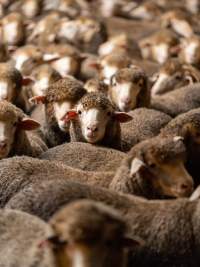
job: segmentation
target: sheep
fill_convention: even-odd
[[[180,9],[175,9],[177,10],[171,10],[163,14],[160,19],[161,20],[161,24],[163,27],[170,28],[175,32],[180,35],[184,37],[189,37],[193,35],[194,34],[193,23],[191,16],[186,12]]]
[[[161,128],[160,136],[176,136],[178,135],[182,137],[186,146],[187,150],[187,162],[186,166],[188,170],[192,175],[194,179],[195,183],[195,185],[198,185],[200,181],[199,180],[199,166],[200,142],[199,138],[200,128],[200,108],[197,108],[183,114],[181,114],[172,120],[162,129]]]
[[[168,59],[169,59],[173,51],[173,48],[177,46],[179,42],[178,38],[177,37],[172,31],[165,29],[164,30],[155,32],[151,35],[144,38],[139,41],[139,45],[141,50],[142,56],[144,59],[148,59],[153,60],[161,64],[163,64]]]
[[[39,96],[46,95],[47,88],[53,83],[57,81],[62,78],[61,75],[48,64],[42,64],[33,69],[33,70],[30,76],[33,81],[33,85],[31,87],[32,96]]]
[[[120,49],[128,54],[128,55],[136,57],[141,58],[141,53],[138,45],[137,42],[129,38],[128,38],[127,34],[123,33],[115,36],[112,36],[104,43],[99,46],[98,53],[101,57],[105,56],[113,52],[117,49]]]
[[[26,18],[31,19],[35,18],[38,14],[39,15],[42,9],[42,0],[19,0],[21,1],[17,1],[17,3],[13,3],[15,4],[10,6],[12,7],[8,8],[13,11],[17,11],[23,14]]]
[[[150,92],[148,86],[148,79],[146,74],[140,67],[133,66],[129,68],[124,68],[117,71],[112,77],[110,83],[108,94],[111,100],[115,106],[119,111],[125,111],[127,112],[134,109],[138,107],[148,107],[150,104]]]
[[[98,78],[92,78],[88,80],[87,81],[84,85],[84,87],[87,91],[88,92],[102,92],[106,94],[107,96],[108,92],[109,86],[103,82],[103,81]]]
[[[120,151],[108,148],[102,147],[98,147],[94,145],[88,143],[74,142],[63,144],[50,149],[42,154],[39,158],[50,160],[62,162],[64,164],[71,167],[80,169],[86,171],[94,171],[107,172],[115,171],[119,166],[126,155],[126,154]]]
[[[193,36],[186,38],[181,41],[180,47],[179,58],[181,62],[193,65],[199,68],[200,64],[200,37],[197,35],[193,35]]]
[[[101,58],[100,60],[100,64],[96,66],[100,69],[100,73],[99,74],[101,78],[106,84],[110,84],[110,80],[113,75],[120,69],[129,67],[131,64],[131,60],[129,56],[125,53],[121,51],[114,51],[114,52]]]
[[[0,159],[7,157],[10,157],[14,155],[27,155],[35,157],[39,156],[43,152],[47,150],[46,145],[37,134],[33,132],[28,133],[25,131],[36,130],[40,125],[38,122],[26,116],[23,111],[18,108],[12,104],[4,100],[5,101],[0,101],[0,127],[1,131],[0,138]]]
[[[68,266],[74,267],[80,259],[84,266],[93,266],[98,258],[98,266],[104,266],[105,261],[107,266],[116,266],[123,267],[128,255],[124,250],[131,246],[136,248],[141,242],[138,238],[134,239],[125,235],[128,229],[126,224],[119,212],[101,203],[89,200],[82,200],[67,205],[58,211],[47,224],[35,216],[22,212],[8,209],[0,211],[1,216],[0,223],[1,239],[0,266],[4,266],[9,267],[14,266],[18,267],[41,266],[55,267]],[[113,245],[107,247],[108,242]],[[95,238],[101,234],[101,238]]]
[[[133,146],[142,141],[150,138],[155,136],[159,134],[161,128],[163,128],[171,119],[171,117],[164,113],[153,109],[142,108],[138,108],[128,113],[134,118],[130,122],[122,124],[121,129],[122,151],[126,152],[130,150]]]
[[[192,266],[196,267],[200,265],[199,252],[199,201],[190,201],[189,199],[167,200],[156,200],[152,201],[125,194],[120,194],[110,190],[62,180],[56,183],[52,181],[39,183],[26,188],[13,197],[5,208],[15,208],[38,216],[47,221],[57,211],[59,207],[78,199],[89,199],[102,202],[118,210],[126,221],[130,227],[129,236],[138,236],[145,241],[145,245],[136,252],[130,254],[130,261],[128,266],[143,267],[151,266],[160,267],[185,267]]]
[[[71,121],[70,128],[70,140],[75,141],[88,142],[94,144],[98,144],[121,150],[121,137],[120,124],[131,120],[132,118],[130,115],[124,112],[116,112],[112,104],[106,95],[102,93],[95,92],[93,93],[88,93],[80,99],[75,109],[67,113],[63,120],[67,122]]]
[[[26,45],[19,48],[12,54],[11,61],[14,64],[15,68],[19,70],[23,75],[28,76],[32,72],[33,68],[37,66],[41,63],[43,63],[43,55],[39,47],[34,46],[29,44],[30,45]]]
[[[2,31],[2,35],[3,43],[9,45],[13,46],[17,45],[21,45],[24,43],[25,39],[25,27],[23,18],[22,14],[16,12],[12,12],[5,16],[1,19]]]
[[[37,114],[39,115],[37,119],[40,123],[43,123],[41,128],[44,135],[46,143],[47,143],[48,147],[52,147],[61,144],[70,140],[69,131],[69,122],[66,122],[64,118],[68,113],[75,105],[78,101],[86,92],[86,91],[83,87],[82,83],[77,80],[71,76],[61,79],[49,86],[46,92],[46,96],[35,96],[30,99],[31,103],[37,104],[41,103],[44,104],[44,108],[45,114]]]
[[[182,113],[184,113],[193,109],[200,107],[200,83],[195,83],[197,84],[193,84],[180,88],[176,89],[163,95],[152,98],[151,104],[151,108],[161,111],[173,117],[174,117]]]
[[[0,161],[0,197],[0,206],[3,208],[7,201],[19,191],[31,184],[43,180],[55,180],[53,181],[64,180],[75,181],[108,188],[121,192],[140,195],[147,198],[180,197],[187,196],[193,192],[193,181],[191,177],[187,172],[183,166],[186,154],[185,148],[180,138],[169,138],[161,139],[157,138],[148,142],[146,141],[136,147],[131,154],[124,158],[119,167],[115,172],[105,171],[101,172],[97,171],[84,171],[79,169],[75,169],[59,162],[46,160],[42,160],[25,157],[15,157]],[[176,160],[170,156],[170,152],[176,159]],[[79,163],[78,167],[82,164]]]
[[[67,75],[72,75],[76,76],[78,73],[80,68],[81,58],[80,52],[74,47],[70,45],[64,44],[51,44],[47,47],[45,46],[40,49],[43,53],[43,58],[44,60],[55,59],[50,63],[53,68],[63,77]]]
[[[193,14],[198,14],[199,10],[199,1],[197,0],[185,0],[185,5],[187,10]]]
[[[82,51],[90,53],[97,53],[99,45],[103,43],[107,38],[107,31],[103,21],[101,21],[95,20],[89,17],[83,16],[80,17],[74,20],[67,21],[62,25],[61,23],[58,27],[57,35],[57,40],[61,41],[62,43],[66,43],[66,42],[70,43],[74,45]]]
[[[168,59],[161,67],[158,73],[153,77],[154,81],[154,84],[151,90],[151,94],[153,98],[156,95],[160,95],[173,90],[196,82],[200,82],[200,74],[199,70],[192,66],[187,64],[184,65],[180,63],[178,59]]]
[[[148,21],[153,20],[153,19],[161,14],[161,10],[159,6],[155,3],[151,1],[146,2],[142,3],[134,8],[133,8],[129,11],[128,16],[130,18],[137,19],[150,20]]]

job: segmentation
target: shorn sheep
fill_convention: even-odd
[[[124,158],[119,167],[115,172],[95,172],[78,170],[55,161],[41,160],[28,157],[16,157],[2,160],[0,163],[0,204],[2,208],[5,204],[14,194],[28,185],[43,180],[54,180],[56,184],[58,179],[63,179],[71,181],[76,181],[96,186],[104,187],[131,194],[137,194],[149,198],[180,197],[189,196],[193,191],[193,179],[187,172],[184,167],[185,157],[186,151],[181,139],[177,138],[170,138],[162,139],[156,138],[152,141],[145,141],[134,148],[131,154]]]
[[[29,133],[25,131],[35,130],[40,127],[40,124],[36,121],[26,116],[23,111],[18,108],[12,104],[4,100],[5,101],[0,101],[0,159],[7,157],[10,157],[14,155],[26,155],[36,157],[40,155],[40,154],[48,149],[45,143],[44,143],[36,132],[31,132]]]
[[[137,235],[145,241],[145,245],[137,251],[130,254],[129,262],[128,266],[143,267],[151,266],[160,267],[167,267],[171,266],[176,267],[186,267],[191,266],[198,267],[200,263],[199,253],[200,247],[199,226],[199,200],[195,201],[191,201],[187,199],[169,200],[156,200],[152,201],[125,194],[120,194],[110,190],[62,180],[63,181],[57,181],[56,186],[54,181],[36,183],[36,184],[26,188],[13,197],[7,205],[8,208],[14,208],[31,213],[47,220],[62,206],[75,200],[82,199],[89,199],[102,202],[119,210],[130,227],[129,235],[133,236]]]
[[[100,203],[88,200],[82,200],[70,204],[64,207],[55,214],[48,224],[38,218],[29,214],[22,212],[8,209],[4,210],[0,210],[1,217],[0,222],[0,230],[1,234],[0,241],[0,266],[13,267],[29,267],[33,266],[42,267],[76,267],[79,263],[84,267],[94,266],[94,262],[98,257],[98,267],[109,267],[116,266],[121,267],[125,266],[127,255],[126,251],[128,247],[136,248],[141,243],[139,239],[128,238],[126,235],[127,230],[127,226],[121,215],[113,209]]]

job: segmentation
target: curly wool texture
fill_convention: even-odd
[[[140,267],[154,266],[157,267],[165,267],[169,266],[178,267],[184,267],[193,266],[194,261],[198,267],[199,259],[197,252],[200,248],[199,237],[199,229],[200,225],[199,218],[199,201],[192,202],[185,199],[161,201],[156,200],[152,201],[147,200],[126,194],[120,194],[110,190],[62,180],[56,183],[52,181],[34,184],[21,191],[12,198],[6,207],[18,208],[24,211],[29,212],[47,220],[62,206],[75,200],[82,199],[89,199],[102,202],[118,210],[128,224],[129,230],[128,234],[132,237],[138,236],[144,240],[145,244],[136,252],[130,253],[131,266]]]
[[[157,110],[159,110],[173,117],[199,107],[200,105],[200,83],[196,83],[196,84],[186,86],[167,93],[161,96],[157,96],[153,98],[151,103],[151,107]]]
[[[149,138],[151,138],[159,134],[160,133],[160,129],[164,127],[171,119],[171,117],[166,114],[156,110],[144,108],[138,108],[128,113],[133,117],[132,121],[125,123],[121,125],[121,133],[122,137],[123,151],[128,151],[135,145],[140,142]]]
[[[5,100],[1,100],[3,101],[0,101],[0,120],[5,121],[11,120],[9,121],[19,120],[26,116],[23,112],[23,111],[16,107],[16,106]]]
[[[164,138],[158,136],[144,141],[140,143],[133,147],[129,153],[131,156],[141,158],[144,162],[148,163],[148,158],[150,157],[155,158],[158,162],[163,163],[174,160],[175,159],[185,159],[186,153],[186,149],[181,140],[175,140],[173,141],[172,137]]]
[[[161,135],[165,136],[168,135],[179,135],[185,137],[184,134],[185,126],[189,125],[189,124],[193,126],[196,130],[200,131],[200,108],[197,108],[182,114],[181,114],[172,120],[162,129],[161,130]]]
[[[56,82],[48,88],[46,98],[46,102],[49,103],[62,101],[66,100],[74,102],[77,102],[86,92],[87,91],[83,88],[83,84],[77,80],[73,78],[68,77],[66,78],[60,79],[60,80]]]
[[[88,110],[94,108],[98,108],[103,110],[107,110],[106,109],[114,111],[114,108],[107,96],[105,94],[97,92],[91,92],[93,93],[88,93],[81,99],[79,103],[83,106],[84,110]]]
[[[63,144],[50,149],[44,153],[39,157],[42,159],[46,159],[54,161],[58,161],[68,166],[86,171],[97,171],[101,172],[110,171],[114,171],[118,168],[121,163],[122,159],[127,155],[120,151],[109,148],[102,147],[94,145],[88,143],[76,142],[71,142],[69,143]]]
[[[37,217],[31,215],[20,211],[14,210],[4,209],[6,210],[0,210],[0,266],[13,267],[11,266],[30,267],[36,266],[39,267],[56,267],[52,251],[48,246],[44,250],[38,246],[44,240],[51,236],[53,232],[49,225]]]

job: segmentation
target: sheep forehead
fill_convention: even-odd
[[[118,83],[129,82],[129,81],[134,83],[138,83],[142,78],[143,81],[146,77],[145,73],[141,70],[136,68],[132,69],[128,69],[128,68],[126,69],[122,69],[117,72],[115,76]]]
[[[23,116],[23,114],[20,110],[10,103],[6,101],[0,101],[0,120],[4,120],[3,121],[7,120],[14,121]]]
[[[80,103],[82,107],[84,110],[88,110],[92,108],[99,108],[104,110],[108,110],[112,109],[112,105],[108,98],[106,96],[94,93],[89,93],[91,94],[88,94],[80,100]]]

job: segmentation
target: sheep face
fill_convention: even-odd
[[[133,249],[140,244],[138,241],[125,237],[126,226],[122,219],[115,211],[101,204],[85,200],[77,201],[64,208],[60,211],[49,221],[55,234],[50,240],[51,244],[57,249],[54,250],[59,261],[63,263],[59,266],[82,267],[114,267],[112,266],[120,267],[125,266],[125,248],[132,246]]]
[[[162,162],[157,160],[153,157],[149,157],[149,159],[144,162],[136,158],[134,158],[131,164],[131,175],[135,175],[139,171],[145,178],[149,180],[152,185],[152,187],[156,189],[159,195],[171,197],[188,197],[193,191],[193,180],[191,176],[187,172],[184,166],[183,160],[179,159],[164,161]]]
[[[120,9],[120,1],[118,0],[111,1],[101,0],[100,10],[102,15],[105,17],[110,17],[115,15],[119,13]]]
[[[68,75],[75,75],[78,69],[79,64],[78,64],[77,60],[72,57],[68,57],[66,56],[52,62],[52,66],[62,77],[66,77]]]
[[[69,131],[70,122],[67,122],[67,121],[63,119],[73,107],[74,105],[69,101],[59,101],[61,102],[57,102],[53,103],[54,109],[55,118],[56,118],[58,125],[60,129],[61,130],[67,132]]]
[[[41,96],[46,95],[47,88],[48,88],[50,84],[55,82],[61,78],[61,77],[58,72],[54,71],[49,65],[43,64],[45,65],[42,65],[37,68],[32,72],[31,77],[33,77],[34,83],[32,87],[32,91],[34,96]]]
[[[67,13],[67,15],[71,17],[72,18],[73,18],[77,17],[80,13],[81,12],[80,7],[76,1],[70,0],[61,0],[59,4],[58,9],[59,10],[63,12]]]
[[[196,14],[198,13],[200,8],[200,4],[198,0],[186,0],[185,3],[186,1],[185,5],[186,3],[186,7],[192,14]]]
[[[12,13],[2,19],[2,32],[4,44],[5,43],[9,45],[17,45],[23,41],[24,37],[24,31],[23,27],[24,27],[21,15],[16,13]]]
[[[40,1],[30,0],[25,0],[22,5],[21,8],[21,9],[23,13],[26,17],[31,19],[32,18],[33,18],[40,13],[41,7],[41,1],[39,0]]]
[[[103,109],[95,108],[91,108],[86,110],[80,103],[77,108],[77,112],[79,117],[80,127],[81,125],[82,134],[85,140],[90,143],[96,143],[101,140],[102,140],[105,134],[106,128],[106,127],[112,116],[113,112],[112,108]]]
[[[0,77],[0,101],[2,100],[6,100],[10,102],[13,102],[14,98],[15,100],[16,93],[17,87],[16,89],[16,84],[11,81],[11,79],[1,79]]]
[[[12,149],[13,143],[16,141],[15,138],[16,131],[20,129],[23,130],[32,130],[37,129],[40,125],[39,123],[31,119],[27,118],[21,118],[21,119],[14,114],[13,115],[13,116],[3,120],[1,117],[0,122],[0,159],[5,158],[8,156]]]
[[[124,111],[127,112],[137,107],[138,101],[138,95],[139,95],[141,91],[143,86],[147,86],[144,80],[144,77],[138,77],[134,80],[134,74],[130,75],[131,69],[122,69],[120,73],[120,71],[115,75],[111,78],[111,83],[109,92],[112,100],[115,105],[120,111]],[[125,77],[122,76],[125,74]]]
[[[181,70],[178,70],[171,74],[164,71],[160,71],[160,73],[158,73],[154,79],[155,82],[151,90],[151,95],[153,96],[166,93],[167,92],[174,89],[174,88],[178,88],[184,85],[184,79],[183,74]]]
[[[27,45],[27,46],[22,47],[15,52],[14,53],[12,56],[16,69],[17,69],[20,71],[26,73],[24,74],[31,72],[33,68],[40,64],[41,63],[43,63],[42,52],[36,47],[31,45]]]
[[[180,57],[183,62],[186,63],[193,65],[198,65],[200,62],[200,38],[196,37],[191,37],[193,38],[188,38],[183,40],[181,46],[181,48]]]

